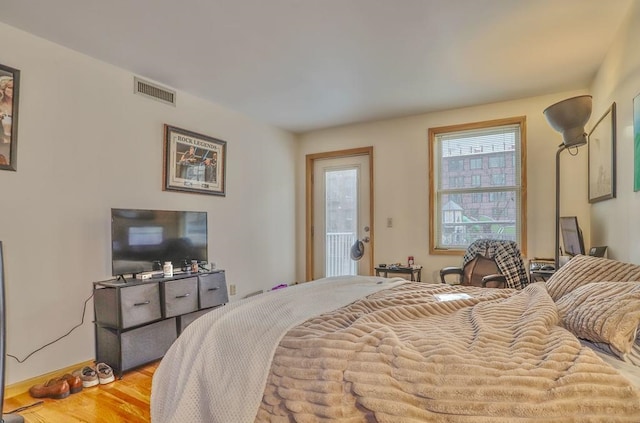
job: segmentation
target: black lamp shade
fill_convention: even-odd
[[[543,112],[551,127],[562,134],[564,144],[567,148],[587,144],[587,136],[584,127],[591,115],[592,107],[592,96],[588,95],[583,95],[563,100],[548,107]]]

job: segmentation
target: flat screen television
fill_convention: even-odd
[[[207,212],[157,210],[111,209],[111,217],[112,275],[116,276],[154,271],[166,261],[172,262],[174,269],[179,270],[194,259],[200,262],[208,262]]]
[[[572,256],[585,254],[585,250],[582,232],[578,224],[577,216],[569,216],[567,217],[560,217],[560,227],[562,235],[564,248],[564,254]]]

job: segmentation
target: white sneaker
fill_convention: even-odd
[[[86,366],[79,370],[74,372],[73,374],[81,378],[83,387],[86,388],[95,386],[99,384],[99,379],[96,370],[92,367]]]
[[[113,382],[115,379],[112,368],[104,363],[98,363],[96,367],[97,374],[100,384],[107,384]]]

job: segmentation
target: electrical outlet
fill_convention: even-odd
[[[229,287],[229,294],[232,295],[236,295],[236,285],[234,284],[230,284]]]
[[[387,220],[387,226],[388,228],[392,228],[393,226],[393,219],[390,217],[388,217]]]

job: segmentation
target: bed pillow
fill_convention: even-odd
[[[556,272],[553,275],[546,283],[548,291],[552,298],[556,301],[566,294],[572,291],[578,287],[589,283],[603,281],[619,282],[628,281],[640,281],[640,266],[609,259],[580,255],[573,258]]]
[[[640,363],[637,359],[640,348],[637,341],[638,329],[640,322],[640,282],[599,282],[583,285],[565,295],[556,303],[564,326],[578,338],[586,339],[611,352],[624,360],[638,365]]]

